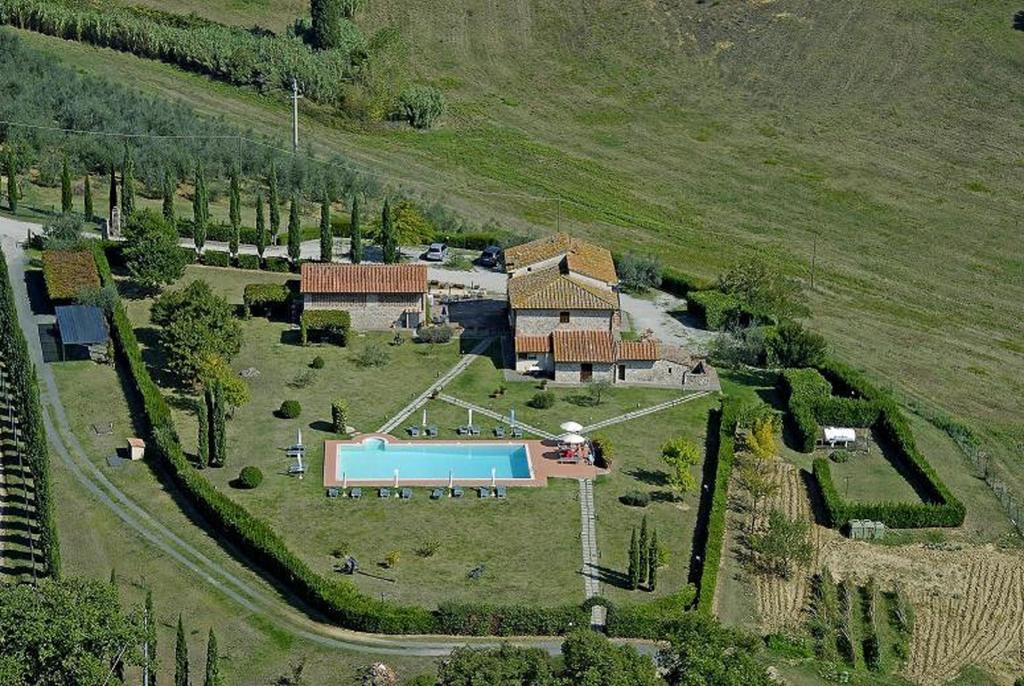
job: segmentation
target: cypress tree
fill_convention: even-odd
[[[193,215],[194,219],[193,236],[197,252],[201,253],[205,244],[207,231],[208,211],[208,205],[205,176],[201,163],[196,164],[193,199]]]
[[[144,608],[144,637],[147,661],[143,666],[146,671],[149,672],[149,682],[150,686],[155,686],[156,682],[155,668],[157,651],[157,641],[155,617],[153,608],[152,591],[147,590]]]
[[[174,198],[176,187],[176,180],[169,169],[167,169],[164,176],[162,192],[162,216],[173,226],[175,223],[175,217]]]
[[[16,161],[13,149],[8,149],[6,160],[7,190],[9,208],[12,213],[17,211],[20,192],[18,186],[17,178]]]
[[[350,236],[351,240],[351,263],[356,264],[361,263],[363,255],[362,237],[360,221],[360,206],[358,194],[353,194],[351,209],[351,223],[350,228],[351,232]]]
[[[639,567],[639,550],[636,527],[633,528],[629,551],[628,579],[629,585],[632,590],[636,590],[639,585],[639,578],[640,574]]]
[[[90,176],[87,171],[84,179],[83,200],[83,210],[86,221],[91,221],[94,216],[93,198],[92,196]]]
[[[289,211],[288,232],[288,255],[293,264],[297,264],[301,256],[301,231],[297,197],[293,195]]]
[[[226,462],[226,411],[223,388],[218,380],[214,385],[213,395],[214,399],[214,414],[212,419],[213,427],[213,449],[210,454],[215,458],[211,462],[212,466],[223,467]]]
[[[325,191],[321,204],[320,219],[320,253],[322,262],[331,262],[333,258],[333,235],[330,220],[330,201]]]
[[[61,185],[61,196],[62,214],[69,214],[72,210],[73,197],[70,172],[67,157],[65,157],[62,164]]]
[[[344,39],[344,33],[341,27],[341,22],[345,17],[346,11],[345,6],[352,4],[338,0],[311,0],[310,7],[312,42],[316,48],[323,50],[338,48],[342,46]]]
[[[381,243],[384,263],[389,264],[397,262],[397,248],[392,221],[389,199],[385,198],[382,211],[381,232]]]
[[[241,216],[239,179],[237,171],[233,170],[230,177],[229,204],[229,219],[231,228],[229,250],[232,255],[237,255],[240,235]]]
[[[278,193],[276,169],[272,161],[268,181],[268,194],[269,216],[271,235],[271,243],[277,245],[280,228],[279,198]]]
[[[189,669],[188,650],[181,615],[179,614],[177,629],[175,652],[175,663],[174,686],[189,686]]]
[[[217,457],[216,453],[217,447],[215,439],[216,396],[216,382],[214,381],[207,385],[204,392],[204,396],[206,409],[206,415],[205,448],[207,460],[204,464],[215,466]]]
[[[115,169],[113,165],[110,166],[110,175],[108,201],[108,218],[112,213],[113,209],[118,206],[118,195]]]
[[[648,550],[649,546],[647,524],[647,518],[645,514],[642,519],[638,543],[639,555],[638,565],[639,577],[639,582],[642,583],[646,582],[648,567]]]
[[[256,198],[256,220],[255,218],[256,245],[259,257],[262,259],[267,245],[267,232],[265,222],[264,209],[262,193],[258,192]]]
[[[650,545],[648,552],[648,569],[647,578],[648,590],[652,592],[656,590],[657,580],[658,558],[658,553],[657,530],[653,530],[651,538]]]
[[[219,656],[216,638],[212,628],[209,630],[208,644],[206,658],[206,669],[205,673],[204,686],[220,686],[222,682],[219,673]]]
[[[134,164],[130,150],[131,149],[125,144],[124,161],[121,180],[121,211],[123,219],[127,219],[133,212],[135,208]]]
[[[210,443],[209,413],[207,407],[209,390],[204,391],[204,398],[196,404],[198,425],[197,440],[197,466],[201,468],[205,467],[210,461],[209,449]]]

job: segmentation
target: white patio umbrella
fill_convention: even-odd
[[[585,443],[586,439],[582,436],[574,433],[570,433],[562,436],[559,440],[563,443],[572,445],[576,445]]]
[[[427,422],[427,412],[426,408],[424,408],[422,414],[422,426],[426,428]]]
[[[343,490],[347,488],[347,472],[343,472],[342,486]]]
[[[398,489],[399,483],[399,469],[396,468],[394,471],[394,488]]]
[[[469,407],[468,412],[468,425],[471,426],[473,425],[473,409]]]
[[[495,488],[496,484],[496,468],[492,466],[491,475],[491,488]]]
[[[560,428],[564,431],[575,434],[581,431],[583,427],[578,423],[574,421],[567,421],[560,425]]]
[[[449,471],[448,489],[451,490],[454,488],[454,478],[453,471],[451,468]]]
[[[297,430],[297,445],[301,446],[302,444],[302,437],[301,428]]]
[[[515,428],[516,424],[515,417],[515,409],[516,408],[512,407],[509,412],[510,421],[509,422],[512,427]]]

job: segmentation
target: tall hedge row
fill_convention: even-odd
[[[60,576],[61,566],[58,535],[55,520],[50,466],[37,378],[30,358],[26,340],[20,327],[5,255],[0,249],[0,356],[6,367],[10,382],[11,403],[19,413],[20,436],[23,446],[23,457],[32,474],[34,489],[37,524],[39,528],[38,548],[47,574],[56,577]]]
[[[686,294],[688,311],[700,320],[705,328],[712,330],[722,330],[734,325],[748,326],[757,320],[756,314],[747,310],[736,296],[714,289],[692,290]]]
[[[813,473],[821,491],[830,525],[837,528],[843,526],[851,519],[869,519],[882,522],[892,528],[950,527],[962,525],[966,508],[951,492],[918,449],[911,429],[902,410],[891,395],[869,382],[863,374],[839,362],[828,360],[817,369],[785,370],[780,376],[781,389],[788,403],[789,419],[804,452],[812,452],[820,430],[819,422],[852,426],[870,426],[893,447],[896,459],[900,461],[922,493],[923,502],[911,503],[903,502],[863,503],[843,500],[832,481],[830,462],[825,459],[816,459],[813,464]],[[833,391],[846,397],[834,397]]]
[[[182,16],[150,9],[95,3],[75,3],[58,0],[0,0],[0,23],[70,40],[79,41],[165,62],[238,85],[291,89],[291,77],[297,78],[306,97],[331,104],[343,104],[345,82],[351,78],[354,63],[366,55],[366,44],[356,29],[348,33],[350,40],[338,49],[315,51],[298,39],[221,24],[193,16]]]

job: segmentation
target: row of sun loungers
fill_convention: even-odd
[[[507,498],[507,486],[498,485],[493,489],[489,486],[481,486],[476,488],[479,498],[486,498],[495,497],[501,499]],[[383,487],[378,489],[378,498],[385,499],[391,498],[393,490],[402,500],[410,500],[412,496],[412,488],[395,489]],[[326,494],[328,498],[337,498],[344,495],[343,489],[331,487],[327,489]],[[358,499],[362,497],[362,487],[351,487],[348,494],[349,498]],[[444,497],[446,489],[436,488],[431,491],[430,498],[436,500]],[[460,487],[453,487],[451,494],[452,498],[460,498],[464,496],[464,490]]]
[[[422,436],[435,439],[438,435],[438,428],[435,424],[422,429],[418,426],[410,426],[406,427],[406,432],[409,436],[414,438]],[[518,427],[514,427],[507,433],[504,426],[498,426],[493,429],[494,436],[498,438],[504,438],[509,435],[514,438],[523,438],[523,433],[522,429]],[[456,429],[458,435],[480,436],[481,432],[480,428],[475,425],[463,425]]]
[[[434,438],[438,436],[438,427],[435,425],[430,425],[422,429],[422,434],[429,438]],[[417,426],[410,426],[405,429],[410,437],[419,437],[421,434],[421,427]]]

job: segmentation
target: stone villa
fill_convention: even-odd
[[[560,233],[505,250],[509,320],[514,336],[517,372],[549,377],[559,383],[582,383],[599,379],[614,383],[694,388],[718,388],[715,371],[703,361],[649,337],[633,340],[622,340],[618,279],[611,253],[605,248]]]
[[[427,268],[421,265],[344,264],[308,262],[302,264],[300,292],[305,310],[329,309],[349,311],[352,327],[357,330],[385,330],[393,328],[415,328],[424,321],[428,289]]]

